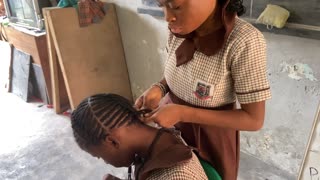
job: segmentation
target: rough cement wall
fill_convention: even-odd
[[[264,33],[268,44],[268,59],[269,77],[273,95],[273,99],[267,102],[267,108],[265,124],[264,128],[258,132],[242,132],[241,141],[241,150],[246,153],[250,154],[291,174],[297,175],[298,171],[304,152],[320,95],[320,65],[319,61],[320,53],[320,41],[280,35],[275,35],[268,33]],[[156,19],[148,15],[140,15],[135,12],[140,2],[139,0],[114,0],[108,2],[116,2],[118,6],[117,10],[130,78],[134,97],[138,96],[154,82],[159,80],[162,76],[164,62],[166,58],[165,47],[167,35],[167,30],[166,23],[162,20]],[[307,78],[302,74],[309,71],[308,67],[314,70],[314,74],[306,74]],[[319,80],[314,82],[312,77],[316,78]],[[297,80],[300,76],[304,79]],[[306,63],[301,65],[295,63]]]
[[[251,154],[268,163],[275,165],[291,174],[297,175],[304,153],[311,128],[320,99],[320,64],[319,60],[320,54],[320,41],[289,36],[280,35],[276,35],[268,33],[264,33],[268,46],[268,72],[273,96],[271,100],[267,102],[267,108],[264,128],[258,132],[243,132],[241,135],[241,150],[246,153]],[[313,71],[313,74],[308,68],[310,67]]]

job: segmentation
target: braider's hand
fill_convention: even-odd
[[[153,122],[157,124],[162,127],[167,128],[172,128],[174,125],[183,120],[184,110],[185,106],[174,104],[169,104],[162,106],[155,110],[149,114],[145,115],[147,116],[144,120],[146,123]]]
[[[160,88],[156,86],[152,86],[147,90],[137,99],[135,103],[135,107],[139,110],[144,109],[149,109],[153,110],[157,108],[159,105],[160,100],[161,102],[162,96],[162,92]]]

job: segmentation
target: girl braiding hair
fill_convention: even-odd
[[[262,33],[252,25],[239,17],[245,13],[245,8],[242,0],[157,0],[164,13],[169,31],[166,47],[167,54],[162,77],[151,86],[136,100],[135,104],[138,109],[142,108],[157,109],[150,117],[143,119],[147,122],[153,122],[162,127],[170,127],[174,126],[180,130],[183,138],[189,146],[195,147],[200,151],[199,156],[215,167],[224,180],[236,180],[238,176],[240,153],[240,131],[257,131],[262,128],[265,118],[266,101],[271,98],[271,92],[267,74],[267,48],[265,39]],[[162,105],[164,101],[171,104]],[[235,105],[239,103],[240,107]]]

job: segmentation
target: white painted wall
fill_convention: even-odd
[[[258,132],[242,132],[241,137],[241,151],[254,156],[258,159],[275,166],[290,174],[297,176],[299,167],[302,161],[309,133],[320,98],[320,41],[316,40],[280,35],[276,35],[268,33],[264,33],[268,44],[268,70],[273,97],[273,99],[267,102],[267,110],[264,128]],[[130,78],[134,97],[137,97],[153,83],[162,78],[163,66],[166,59],[165,47],[167,35],[167,28],[165,22],[147,15],[137,14],[136,10],[141,1],[138,0],[114,0],[108,2],[116,2],[118,6],[117,10]],[[297,63],[301,63],[305,64],[313,70],[313,76],[319,81],[312,81],[299,74],[296,74],[304,78],[300,80],[291,79],[283,67],[286,65],[293,65]]]
[[[167,27],[166,22],[148,15],[137,14],[137,8],[140,4],[140,0],[112,0],[106,2],[116,2],[119,22],[128,68],[132,90],[135,99],[145,91],[149,87],[154,83],[158,81],[162,78],[165,59],[166,61],[166,49],[165,49],[167,37]]]

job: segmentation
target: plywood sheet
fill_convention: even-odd
[[[0,40],[0,91],[7,92],[9,91],[10,87],[10,72],[11,62],[12,48],[10,44],[6,42]]]
[[[31,57],[30,55],[23,52],[14,48],[13,52],[12,67],[12,81],[11,92],[16,95],[23,99],[23,100],[27,102],[28,100],[28,94],[30,71]]]
[[[49,69],[51,80],[51,85],[52,97],[53,109],[54,107],[56,113],[61,113],[70,108],[70,105],[66,89],[65,83],[63,78],[61,69],[58,61],[57,56],[56,50],[54,45],[50,29],[48,24],[47,17],[47,9],[53,9],[51,8],[45,8],[44,7],[43,12],[45,19],[45,23],[47,34],[46,38],[47,38],[48,57],[49,59]]]
[[[60,63],[67,89],[68,95],[72,109],[73,109],[86,97],[99,93],[117,93],[131,100],[132,97],[127,69],[117,18],[114,5],[108,3],[107,8],[107,12],[102,22],[85,27],[80,28],[79,24],[78,15],[75,8],[52,9],[48,10],[47,17],[48,22]]]

